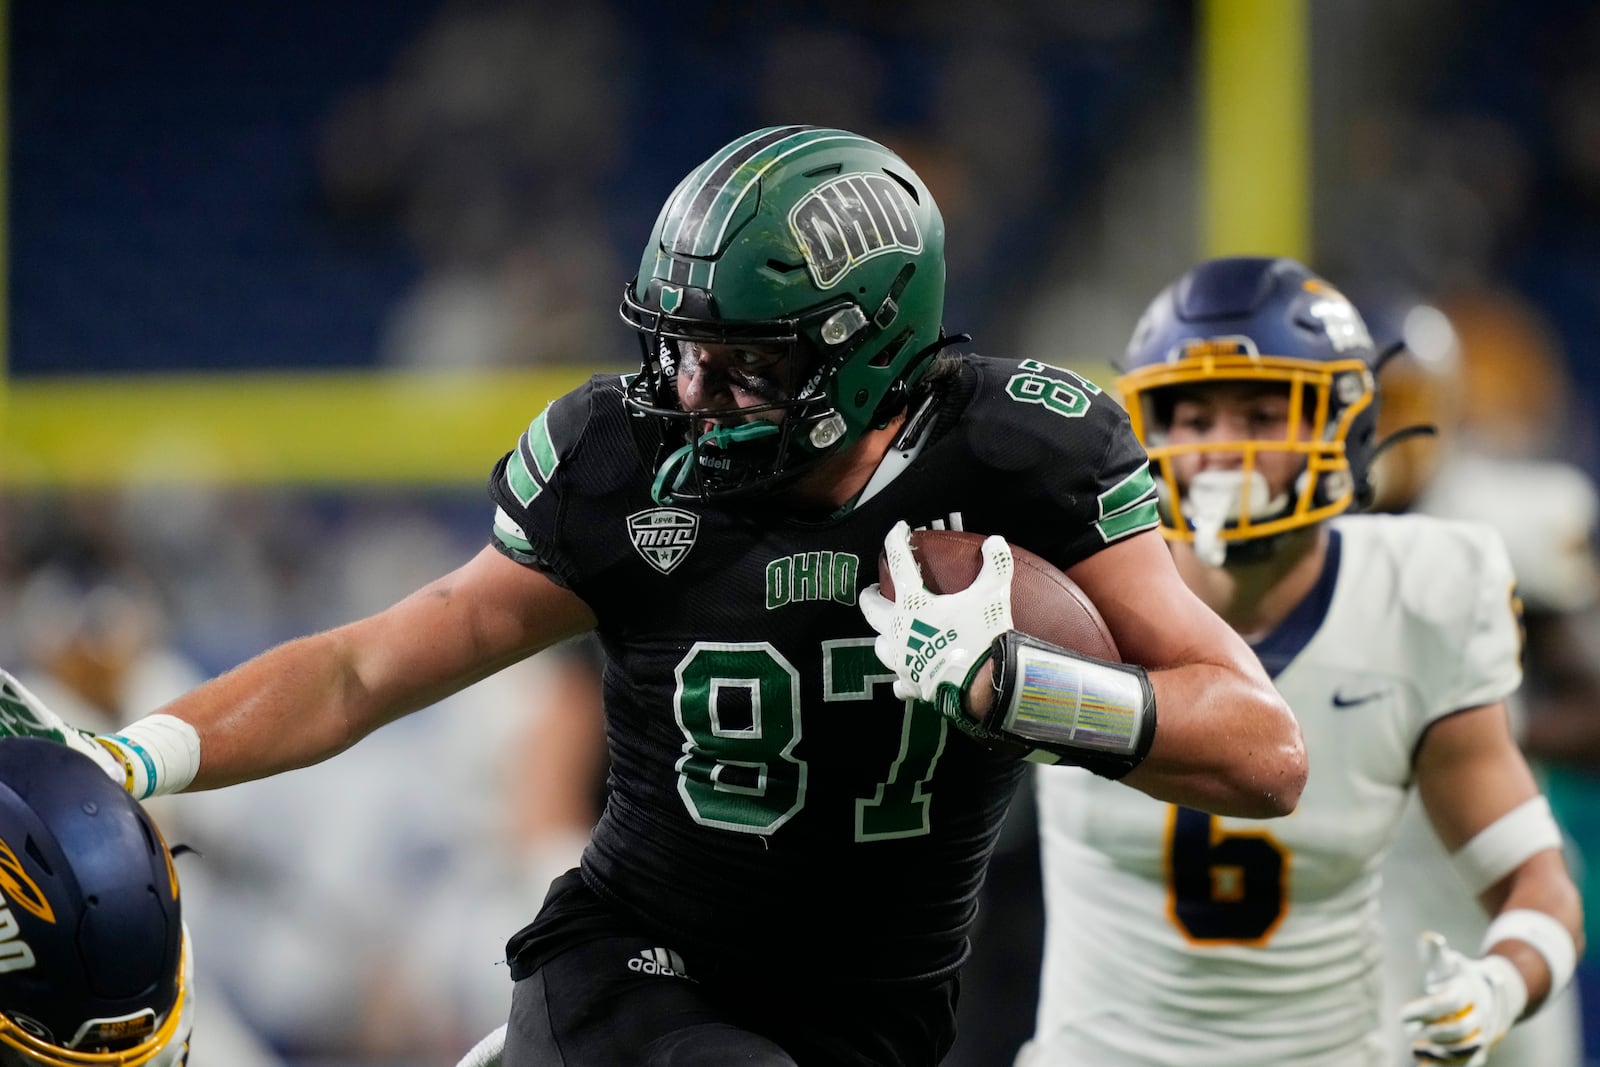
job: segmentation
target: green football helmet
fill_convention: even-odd
[[[628,384],[628,407],[659,430],[653,462],[656,502],[722,499],[771,489],[837,453],[894,416],[945,341],[941,329],[945,279],[943,219],[928,190],[909,166],[886,146],[838,129],[786,126],[756,130],[721,148],[679,183],[655,223],[638,272],[623,293],[620,315],[641,336],[642,369]],[[783,354],[761,406],[740,408],[741,421],[731,425],[727,410],[684,410],[675,384],[684,343],[730,345]],[[777,410],[784,416],[775,422],[744,418]]]

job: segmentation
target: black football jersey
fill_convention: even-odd
[[[701,955],[789,968],[808,966],[839,980],[911,980],[945,977],[962,961],[984,869],[1022,768],[952,729],[930,705],[896,699],[856,599],[875,580],[884,537],[895,521],[999,534],[1064,568],[1157,522],[1148,464],[1120,406],[1083,377],[1037,362],[963,356],[960,374],[941,393],[921,451],[888,486],[842,514],[818,518],[743,507],[656,504],[623,400],[623,377],[600,376],[549,405],[491,477],[496,544],[514,560],[543,569],[592,608],[607,657],[604,696],[611,761],[610,799],[581,864],[594,891]]]

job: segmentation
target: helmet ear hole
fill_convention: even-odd
[[[888,342],[881,351],[869,361],[869,365],[876,368],[883,368],[891,365],[898,356],[900,352],[911,339],[912,331],[906,329]]]

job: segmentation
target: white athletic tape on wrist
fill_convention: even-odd
[[[1566,926],[1547,913],[1533,909],[1512,909],[1496,916],[1486,931],[1480,951],[1486,954],[1492,946],[1507,940],[1519,940],[1531,946],[1545,961],[1551,976],[1551,987],[1544,1004],[1564,989],[1574,974],[1577,954],[1575,942]]]
[[[179,792],[191,783],[198,771],[200,758],[200,743],[197,732],[191,724],[172,715],[156,714],[135,721],[114,735],[101,735],[101,740],[119,747],[126,755],[124,762],[130,772],[129,792],[138,799]]]
[[[1506,876],[1539,851],[1562,848],[1562,835],[1545,797],[1538,794],[1501,817],[1477,834],[1450,857],[1455,868],[1475,896]]]

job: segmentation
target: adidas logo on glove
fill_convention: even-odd
[[[910,628],[911,632],[907,639],[908,652],[906,662],[911,680],[920,683],[922,671],[935,656],[957,638],[957,633],[953,628],[942,632],[920,620],[913,620]]]

